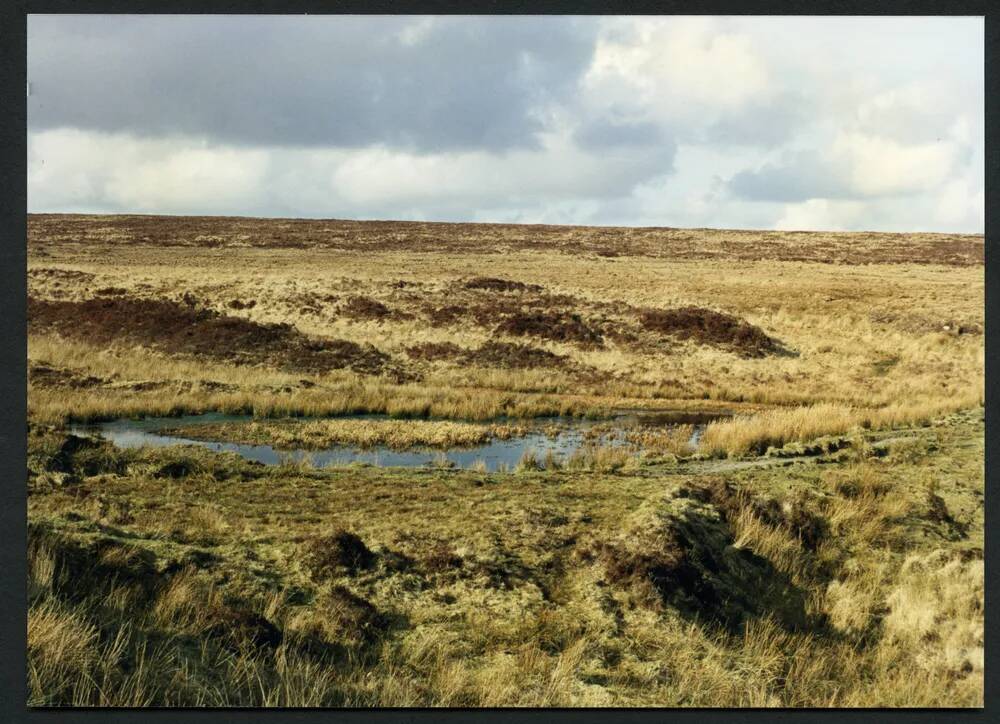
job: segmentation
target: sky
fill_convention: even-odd
[[[771,229],[984,232],[984,55],[982,18],[718,17],[134,16],[34,15],[28,17],[28,206],[30,212],[141,213]]]

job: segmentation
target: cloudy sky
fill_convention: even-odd
[[[666,17],[662,18],[488,17],[32,16],[28,19],[28,211],[146,213],[527,222],[741,228],[984,231],[983,21],[979,18]]]

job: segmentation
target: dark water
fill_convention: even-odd
[[[558,425],[559,431],[553,435],[537,430],[520,437],[503,440],[496,439],[481,445],[438,450],[424,448],[397,450],[381,447],[360,449],[347,445],[337,445],[321,450],[283,450],[268,445],[205,441],[161,434],[162,429],[202,424],[248,421],[252,417],[212,413],[202,415],[162,418],[127,419],[76,426],[71,430],[77,434],[96,434],[123,448],[193,445],[220,452],[234,452],[246,459],[269,465],[308,459],[317,467],[362,463],[382,467],[418,467],[443,464],[449,467],[470,468],[481,461],[488,471],[514,468],[526,452],[533,450],[541,461],[549,451],[563,461],[584,445],[586,432],[594,426],[611,424],[612,429],[595,438],[603,445],[620,446],[626,445],[622,431],[636,425],[666,427],[681,424],[696,424],[692,442],[696,442],[707,420],[695,421],[689,416],[659,418],[655,415],[625,414],[611,420],[594,421],[571,418],[544,418],[531,420],[533,426]],[[363,415],[351,419],[390,419],[383,415]]]

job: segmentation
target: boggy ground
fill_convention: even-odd
[[[318,221],[44,215],[29,218],[29,522],[31,527],[30,698],[36,704],[403,705],[981,705],[982,695],[983,238],[951,235],[836,234]],[[687,428],[635,430],[626,450],[591,447],[562,466],[527,456],[516,473],[436,470],[267,468],[202,450],[122,451],[66,433],[70,421],[211,411],[254,413],[258,418],[374,412],[398,418],[446,418],[392,437],[436,437],[446,425],[505,416],[591,415],[638,409],[737,413],[710,425],[693,450]],[[256,431],[272,442],[286,424],[261,424]],[[320,430],[357,437],[360,429]]]

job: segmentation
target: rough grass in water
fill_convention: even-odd
[[[197,439],[236,442],[244,444],[266,444],[281,449],[306,449],[319,450],[336,445],[350,445],[362,448],[383,447],[399,450],[417,447],[446,448],[475,446],[496,439],[504,440],[524,435],[528,429],[522,425],[502,424],[485,425],[444,421],[336,419],[301,421],[256,421],[193,425],[189,427],[168,428],[163,431],[168,434]]]

